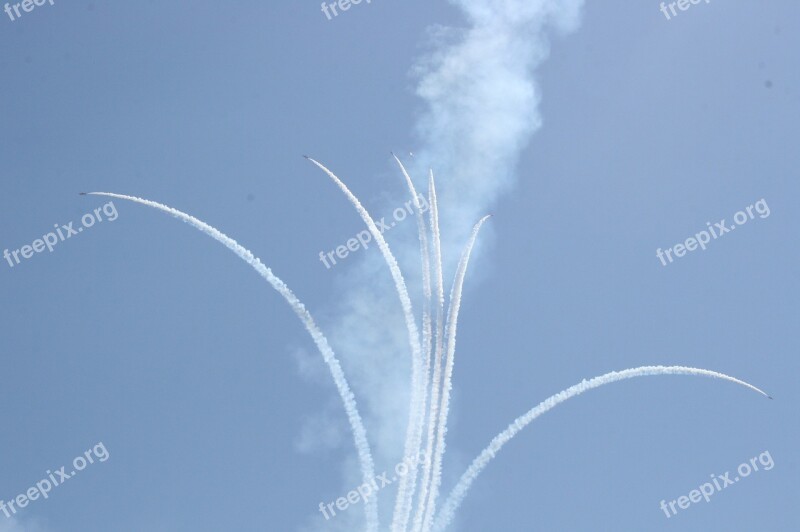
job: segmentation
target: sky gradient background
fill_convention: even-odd
[[[708,368],[741,378],[772,393],[771,402],[732,384],[689,377],[651,377],[592,391],[544,416],[508,445],[477,482],[461,509],[457,530],[789,531],[798,529],[798,316],[797,230],[800,115],[800,4],[786,0],[698,4],[668,22],[656,2],[587,2],[578,31],[553,39],[550,58],[538,69],[543,125],[522,153],[513,190],[500,198],[468,278],[462,313],[444,488],[446,492],[475,455],[510,421],[550,395],[587,377],[639,365],[672,364]],[[465,24],[457,9],[444,2],[373,0],[328,21],[315,2],[56,2],[13,22],[0,16],[0,161],[0,247],[14,250],[106,203],[79,191],[104,190],[146,197],[194,214],[246,245],[292,287],[325,329],[334,322],[359,260],[377,255],[374,247],[328,271],[317,258],[359,232],[363,226],[339,191],[300,156],[307,153],[332,167],[378,218],[407,200],[403,183],[389,156],[419,149],[413,126],[424,107],[415,94],[411,65],[428,50],[428,27]],[[314,345],[284,302],[251,269],[207,236],[145,207],[114,201],[120,218],[100,224],[13,268],[0,263],[2,337],[0,499],[7,501],[102,440],[111,455],[20,512],[16,523],[0,515],[1,532],[338,530],[348,518],[362,518],[359,505],[327,524],[316,508],[353,490],[354,450],[338,398]],[[677,243],[764,197],[772,212],[663,268],[654,251]],[[776,465],[668,519],[658,507],[768,449]],[[414,221],[387,235],[390,243],[414,236]],[[359,395],[359,367],[340,353]],[[376,466],[380,472],[401,460],[387,455]],[[390,293],[388,274],[375,291]],[[385,306],[397,313],[398,300],[386,297]],[[387,338],[404,332],[386,324]]]

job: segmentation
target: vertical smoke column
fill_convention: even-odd
[[[422,144],[416,158],[421,166],[435,168],[439,177],[443,234],[450,236],[443,244],[444,257],[458,257],[459,243],[464,241],[473,222],[487,212],[500,194],[513,187],[513,173],[521,151],[542,123],[538,109],[540,97],[534,78],[534,71],[549,54],[548,29],[564,33],[577,27],[583,0],[449,0],[461,9],[469,23],[468,28],[440,30],[436,35],[436,50],[416,66],[420,78],[417,93],[425,102],[427,108],[417,126],[417,132]]]

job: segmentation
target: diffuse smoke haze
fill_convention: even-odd
[[[439,183],[444,255],[455,258],[474,222],[486,213],[501,193],[510,189],[514,182],[514,170],[520,154],[541,124],[538,106],[541,97],[535,81],[535,70],[549,55],[548,30],[564,33],[577,28],[583,0],[450,0],[462,9],[469,22],[467,29],[440,29],[433,34],[438,49],[417,64],[416,71],[421,76],[416,93],[424,100],[427,109],[416,126],[423,147],[416,152],[420,165],[414,171],[422,177],[429,166],[436,170]]]

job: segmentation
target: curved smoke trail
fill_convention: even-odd
[[[497,435],[470,465],[448,497],[435,521],[434,532],[442,532],[451,523],[455,512],[463,500],[472,484],[501,448],[528,424],[557,405],[589,390],[611,383],[636,377],[658,375],[692,375],[723,379],[751,389],[771,399],[764,391],[746,382],[724,374],[708,370],[678,366],[646,366],[637,368],[608,373],[574,385],[548,398],[509,425],[507,429]]]
[[[447,344],[446,360],[439,420],[437,429],[436,444],[432,469],[432,475],[429,499],[425,512],[423,530],[428,530],[434,515],[442,474],[442,462],[445,451],[445,439],[449,411],[450,393],[452,389],[452,377],[455,359],[455,350],[458,318],[464,282],[471,253],[482,225],[492,215],[487,215],[476,223],[461,257],[452,286],[448,311],[446,332]]]
[[[430,384],[431,370],[431,297],[430,260],[426,222],[415,186],[404,165],[396,155],[392,154],[400,168],[412,197],[416,211],[421,260],[423,288],[422,342],[424,353],[424,362],[422,378],[422,392],[419,402],[419,411],[417,415],[414,438],[414,447],[419,455],[422,442],[422,429],[425,419],[425,407],[428,399],[427,395]],[[407,525],[412,506],[418,472],[418,460],[413,460],[409,467],[410,487],[406,492],[405,500],[397,497],[392,525],[392,530],[406,531]]]
[[[434,266],[436,279],[437,301],[436,338],[434,354],[434,370],[431,383],[432,388],[426,439],[427,441],[425,454],[426,460],[423,466],[423,478],[420,489],[420,494],[412,530],[416,532],[421,531],[429,494],[433,453],[439,408],[439,399],[441,392],[444,325],[444,297],[441,244],[438,209],[438,203],[433,172],[429,173],[429,200],[434,257]]]
[[[353,434],[362,472],[363,483],[368,484],[374,481],[375,475],[373,459],[363,423],[357,407],[354,395],[350,388],[340,364],[326,338],[314,321],[310,313],[284,282],[280,279],[253,254],[233,239],[211,226],[192,216],[171,207],[150,200],[119,194],[103,192],[91,192],[86,194],[111,197],[134,202],[165,212],[183,221],[211,237],[225,246],[251,266],[284,297],[310,334],[329,368],[344,406]],[[379,526],[377,504],[377,498],[375,497],[365,503],[365,509],[367,520],[367,531],[377,532]]]
[[[411,462],[405,458],[417,456],[418,450],[414,440],[415,429],[420,411],[419,402],[421,395],[421,351],[419,334],[417,328],[410,299],[403,275],[395,258],[373,219],[357,198],[335,174],[319,162],[307,156],[306,158],[326,173],[342,191],[355,208],[362,219],[366,224],[377,244],[390,270],[402,307],[407,329],[411,351],[412,362],[411,367],[411,396],[409,412],[409,419],[404,448],[404,461]],[[401,500],[406,500],[410,477],[404,474],[400,479],[397,498]]]

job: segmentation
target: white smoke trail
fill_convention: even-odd
[[[422,392],[419,402],[419,411],[417,415],[414,438],[414,447],[417,451],[417,457],[421,449],[422,439],[422,429],[425,419],[425,407],[428,399],[427,394],[430,385],[431,355],[431,316],[430,311],[431,303],[430,258],[426,222],[419,200],[418,194],[412,180],[405,167],[398,157],[392,154],[401,169],[414,203],[418,225],[420,252],[422,265],[423,299],[422,342],[424,353],[424,363],[422,381]],[[413,460],[409,468],[410,484],[404,500],[397,496],[392,525],[392,530],[406,530],[407,525],[412,506],[418,472],[418,460]]]
[[[433,171],[430,169],[429,178],[429,202],[431,215],[432,233],[434,252],[434,272],[436,277],[437,295],[437,302],[443,318],[444,296],[442,261],[442,255],[440,229],[438,200]]]
[[[618,381],[642,376],[661,375],[692,375],[723,379],[746,387],[771,399],[765,392],[748,383],[724,374],[708,370],[678,366],[645,366],[616,372],[611,372],[574,385],[548,398],[509,425],[507,429],[497,435],[471,464],[450,494],[437,517],[434,528],[434,532],[443,532],[452,521],[455,512],[463,500],[472,484],[501,448],[528,424],[562,402],[595,388]]]
[[[435,514],[436,502],[441,482],[442,471],[442,462],[445,451],[445,440],[449,410],[450,395],[452,388],[452,376],[454,367],[457,325],[464,282],[471,254],[481,227],[491,215],[486,215],[474,227],[460,260],[451,290],[446,329],[447,346],[445,370],[440,410],[436,440],[436,448],[433,459],[432,474],[429,501],[425,510],[425,518],[423,524],[423,530],[428,530]]]
[[[438,417],[439,398],[441,393],[444,323],[444,298],[441,245],[438,208],[438,199],[436,193],[434,176],[431,169],[429,176],[429,201],[431,220],[431,226],[434,254],[434,268],[436,280],[437,298],[436,303],[437,307],[436,336],[434,355],[434,370],[431,382],[431,398],[428,419],[425,456],[427,459],[423,465],[423,477],[420,489],[419,499],[412,530],[416,532],[421,531],[429,494],[433,452],[435,441],[435,430]]]
[[[314,321],[310,313],[284,282],[280,279],[253,254],[233,239],[211,226],[192,216],[171,207],[149,200],[131,196],[104,192],[90,192],[85,194],[103,196],[130,201],[154,208],[169,214],[185,222],[221,243],[252,267],[287,301],[313,339],[329,368],[344,406],[353,434],[362,472],[362,476],[364,484],[370,484],[375,478],[373,458],[356,402],[340,364],[327,340]],[[377,504],[377,496],[364,503],[367,520],[367,531],[377,532],[379,526]]]
[[[409,418],[404,448],[404,459],[417,456],[418,446],[414,440],[417,423],[417,417],[421,411],[419,403],[422,392],[421,371],[422,359],[420,341],[411,303],[403,275],[395,258],[373,219],[362,205],[358,199],[336,175],[322,164],[306,155],[307,159],[326,173],[342,191],[355,208],[358,213],[369,229],[381,252],[390,270],[402,307],[407,329],[409,342],[411,347],[411,397],[409,411]],[[406,499],[410,479],[408,475],[400,476],[397,496],[401,501]]]

